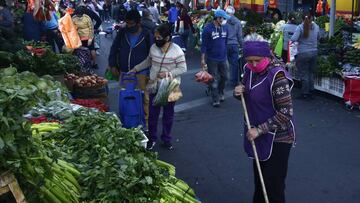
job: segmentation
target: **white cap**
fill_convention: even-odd
[[[235,10],[233,6],[229,6],[226,8],[226,12],[229,14],[234,14],[235,12]]]

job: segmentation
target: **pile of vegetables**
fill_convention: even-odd
[[[348,63],[354,66],[360,66],[360,49],[352,48],[354,47],[349,47],[346,51],[344,55],[344,59],[343,61],[344,63]]]
[[[22,33],[14,32],[13,30],[2,28],[0,26],[0,51],[4,51],[13,53],[23,48],[23,40],[20,38],[23,37],[19,35]]]
[[[75,87],[82,87],[93,88],[102,87],[106,85],[107,85],[108,81],[106,79],[95,74],[84,76],[80,76],[73,74],[68,74],[66,75],[65,76],[65,80],[73,84],[74,84]]]
[[[194,192],[187,184],[175,177],[175,167],[158,160],[155,154],[143,148],[139,142],[145,137],[140,129],[128,129],[122,128],[118,118],[112,114],[81,109],[76,112],[76,115],[68,119],[64,122],[59,130],[43,135],[43,140],[55,140],[55,145],[59,147],[59,151],[66,152],[62,157],[65,160],[76,165],[81,173],[79,181],[82,188],[81,197],[83,201],[106,202],[142,202],[146,203],[151,202],[198,202],[194,197]]]
[[[58,54],[52,51],[46,44],[40,43],[27,42],[23,44],[23,48],[13,53],[6,51],[0,51],[0,68],[4,68],[11,65],[15,67],[20,71],[30,71],[35,73],[40,76],[45,75],[59,75],[63,74],[67,72],[72,72],[76,71],[80,69],[80,64],[78,58],[70,54]]]
[[[341,72],[341,67],[339,64],[339,62],[337,56],[333,53],[332,53],[327,56],[319,56],[317,60],[317,67],[315,71],[316,71],[317,76],[327,77],[331,77],[333,74]]]
[[[186,183],[175,177],[175,167],[167,163],[157,160],[156,154],[145,150],[141,144],[145,134],[139,129],[128,129],[122,128],[120,121],[114,114],[81,107],[69,103],[65,97],[62,87],[49,76],[38,77],[34,73],[26,72],[18,73],[15,68],[11,67],[0,71],[0,132],[0,172],[10,170],[16,176],[28,202],[74,203],[79,202],[137,202],[141,203],[158,202],[176,202],[199,203],[195,198],[195,193]],[[24,116],[28,111],[32,115],[61,115],[61,123],[46,123],[31,124]],[[55,98],[52,92],[57,92]]]
[[[99,110],[100,111],[105,112],[109,111],[109,107],[101,101],[97,99],[73,99],[75,100],[71,100],[71,103],[80,105],[86,107],[91,108],[95,108]]]
[[[63,94],[59,85],[48,77],[39,78],[34,73],[24,72],[19,74],[15,68],[11,67],[0,71],[0,132],[0,170],[1,172],[8,171],[14,173],[25,195],[28,202],[79,202],[80,189],[77,180],[78,172],[72,165],[58,159],[57,151],[45,146],[41,140],[37,137],[32,135],[31,123],[22,116],[33,106],[39,103],[46,103],[52,100],[59,99],[64,99]],[[54,91],[58,91],[57,96],[52,95]],[[47,84],[44,87],[43,83]],[[59,199],[59,201],[54,200]]]

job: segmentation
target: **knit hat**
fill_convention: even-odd
[[[243,50],[244,57],[255,56],[266,57],[270,57],[271,55],[270,47],[268,42],[262,38],[263,37],[257,34],[251,34],[253,35],[249,35],[244,39]]]

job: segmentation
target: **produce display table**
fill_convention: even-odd
[[[345,84],[343,80],[340,76],[336,77],[315,77],[314,84],[314,88],[319,91],[325,92],[332,95],[342,98],[345,90]],[[294,80],[300,81],[299,75],[296,67],[293,62],[292,64],[287,64],[287,67],[290,74]]]
[[[0,196],[6,193],[11,192],[13,195],[17,203],[26,203],[25,197],[21,189],[20,188],[18,183],[15,177],[11,172],[8,171],[1,174],[0,179]]]

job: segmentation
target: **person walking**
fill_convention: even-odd
[[[87,15],[85,13],[86,8],[82,6],[76,8],[74,14],[72,18],[72,20],[77,29],[83,47],[87,47],[90,50],[94,49],[94,42],[93,44],[94,37],[94,33],[93,24],[91,18]]]
[[[176,33],[179,33],[181,38],[182,39],[185,46],[185,49],[187,49],[189,34],[190,36],[190,28],[192,33],[196,33],[195,29],[193,25],[192,21],[185,8],[183,8],[180,13],[181,13],[176,22]],[[181,29],[180,25],[182,21],[183,26]]]
[[[143,8],[142,15],[141,24],[142,28],[148,31],[153,34],[154,34],[156,26],[156,25],[153,21],[152,15],[151,14],[149,10],[145,8],[144,10]]]
[[[287,23],[283,25],[282,29],[283,33],[283,47],[282,58],[285,63],[288,62],[288,45],[291,38],[295,32],[296,28],[297,28],[296,21],[294,14],[290,13],[288,17],[288,19]]]
[[[156,23],[160,23],[160,15],[158,10],[155,6],[155,4],[152,0],[152,2],[150,2],[150,5],[148,9],[150,12],[152,16],[153,22]]]
[[[301,89],[301,94],[300,99],[312,99],[312,92],[314,89],[314,73],[316,68],[316,64],[318,49],[319,31],[319,27],[314,21],[313,23],[312,16],[308,13],[303,14],[303,23],[299,25],[296,29],[294,34],[291,38],[291,41],[298,42],[298,52],[296,56],[296,66],[299,72],[302,86]]]
[[[234,92],[234,96],[239,99],[243,96],[245,101],[251,126],[245,126],[244,147],[248,157],[253,159],[254,157],[251,141],[254,141],[256,146],[266,190],[270,203],[285,203],[285,183],[288,167],[288,161],[291,148],[295,141],[295,133],[293,120],[293,106],[291,92],[294,83],[285,68],[278,65],[272,55],[270,50],[269,43],[256,33],[245,38],[243,46],[243,53],[247,62],[243,79],[242,84],[235,87]],[[253,160],[253,166],[255,189],[253,199],[253,203],[261,203],[265,202],[261,184],[255,160]]]
[[[108,62],[113,74],[121,76],[122,73],[127,73],[137,65],[144,61],[149,55],[150,48],[153,43],[153,35],[141,27],[141,16],[137,10],[131,10],[126,13],[125,20],[127,27],[120,29],[111,47]],[[146,86],[149,80],[149,66],[136,74],[138,81],[138,88],[144,91],[144,111],[145,115],[146,123],[148,123],[149,111],[149,98],[148,93],[146,90]]]
[[[86,4],[81,3],[78,7],[77,9],[81,7],[82,7],[81,10],[83,10],[85,15],[89,16],[91,18],[92,22],[95,22],[93,26],[94,35],[97,34],[102,23],[102,21],[98,14],[93,11],[92,9],[85,5]],[[97,64],[96,57],[97,59],[96,55],[95,40],[92,40],[92,44],[89,46],[87,47],[90,49],[92,61],[92,67],[93,69],[97,69],[99,68]]]
[[[50,14],[51,19],[48,20],[43,22],[43,28],[45,31],[46,36],[46,40],[50,46],[51,46],[53,51],[56,52],[56,46],[58,49],[60,53],[64,44],[63,40],[58,29],[58,16],[57,16],[55,11],[51,11]]]
[[[175,79],[181,81],[180,76],[187,71],[185,56],[181,48],[177,45],[171,42],[171,27],[167,24],[162,24],[155,30],[155,44],[151,47],[149,57],[131,71],[138,72],[151,65],[150,72],[150,81],[147,88],[150,90],[150,100],[149,123],[149,140],[147,144],[147,149],[149,150],[153,149],[157,140],[157,127],[161,108],[163,109],[162,126],[162,131],[161,138],[163,142],[163,146],[169,150],[173,150],[171,131],[174,120],[174,112],[175,102],[169,102],[163,107],[154,105],[153,103],[157,90],[158,85],[157,84],[160,79],[164,78],[168,75],[170,75]]]
[[[111,4],[109,0],[105,0],[105,2],[103,6],[104,17],[103,21],[109,23],[110,23],[111,8]]]
[[[175,4],[171,4],[171,8],[168,11],[168,21],[171,26],[171,27],[173,31],[173,27],[178,18],[179,14],[179,12],[180,8],[175,6]]]
[[[242,45],[242,40],[243,36],[242,31],[242,26],[240,20],[236,17],[234,15],[235,11],[234,7],[230,6],[228,6],[226,10],[227,14],[231,17],[227,20],[228,33],[227,42],[227,58],[229,63],[230,69],[230,84],[233,88],[234,87],[239,84],[240,73],[239,60],[239,50]]]
[[[202,34],[201,57],[201,67],[204,69],[208,68],[208,72],[214,77],[214,81],[210,85],[210,89],[212,97],[212,105],[215,107],[220,107],[220,102],[224,102],[224,95],[225,83],[227,79],[227,41],[228,31],[226,25],[225,27],[226,20],[230,18],[224,10],[216,10],[214,14],[214,21],[205,26]]]

